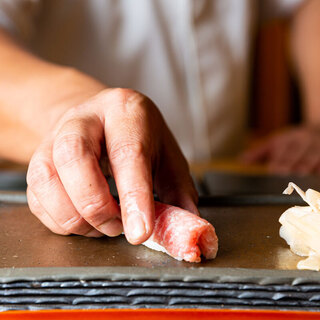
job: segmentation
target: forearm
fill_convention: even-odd
[[[298,75],[302,94],[303,106],[304,123],[309,126],[320,127],[320,0],[310,0],[302,6],[295,15],[292,22],[291,45],[293,58]]]
[[[20,162],[27,162],[35,149],[42,139],[67,109],[81,103],[106,87],[92,78],[70,68],[55,65],[44,61],[32,55],[16,44],[5,32],[0,29],[0,142],[0,156]]]

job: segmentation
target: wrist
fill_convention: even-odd
[[[45,98],[43,103],[42,99],[37,103],[36,107],[38,116],[35,120],[38,124],[37,129],[39,135],[43,136],[47,134],[53,127],[65,112],[74,107],[81,104],[106,88],[106,86],[93,78],[82,73],[75,69],[69,68],[63,68],[57,75],[54,80],[53,86],[51,85],[50,95]],[[43,124],[39,126],[40,122]],[[32,122],[28,122],[32,125]]]
[[[56,70],[48,70],[48,76],[41,81],[42,76],[38,75],[29,79],[25,86],[20,89],[14,98],[13,91],[11,94],[12,99],[11,103],[12,107],[10,112],[0,121],[2,129],[0,136],[2,142],[0,146],[0,156],[7,159],[23,163],[27,163],[38,146],[46,135],[47,136],[61,117],[70,109],[84,102],[106,88],[106,86],[92,78],[74,69],[68,68],[57,67]],[[13,144],[17,148],[12,148]]]

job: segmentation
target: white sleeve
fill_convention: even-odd
[[[14,35],[25,40],[32,36],[34,29],[34,19],[39,9],[40,4],[40,0],[0,0],[0,27],[4,28]]]
[[[303,4],[306,0],[260,0],[260,1],[262,16],[266,18],[273,18],[277,16],[288,16],[294,12],[299,6]]]

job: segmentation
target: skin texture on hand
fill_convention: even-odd
[[[43,141],[32,156],[27,175],[28,188],[27,193],[30,209],[49,229],[58,234],[76,234],[97,237],[104,235],[113,236],[119,235],[123,228],[128,241],[134,244],[142,243],[152,234],[154,221],[154,212],[153,189],[157,192],[161,201],[181,207],[198,214],[196,206],[197,196],[189,171],[187,163],[158,110],[151,100],[139,93],[128,89],[106,89],[77,106],[69,109],[60,119],[53,130]],[[111,195],[107,182],[98,163],[106,162],[109,173],[115,179],[119,194],[120,207]]]
[[[43,60],[27,51],[6,32],[0,29],[0,112],[0,156],[15,161],[26,163],[30,161],[27,176],[28,187],[27,191],[28,201],[31,211],[52,231],[59,234],[75,234],[98,237],[103,235],[116,236],[124,230],[129,241],[134,244],[141,243],[151,235],[153,229],[154,213],[153,190],[156,191],[161,201],[184,208],[197,214],[197,196],[189,172],[188,165],[156,106],[146,97],[139,93],[126,89],[110,89],[95,79],[75,69],[54,64]],[[109,174],[114,176],[120,196],[120,206],[112,197],[101,167],[106,168]]]
[[[291,128],[283,132],[271,136],[261,142],[256,146],[246,151],[241,157],[243,161],[249,164],[261,162],[265,163],[271,173],[280,174],[297,174],[304,175],[316,173],[320,175],[320,130],[306,127],[299,127],[295,128]]]

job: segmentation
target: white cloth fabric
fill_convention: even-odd
[[[246,131],[248,86],[251,32],[256,13],[257,0],[84,0],[0,0],[0,25],[25,38],[32,49],[39,55],[54,62],[75,67],[92,75],[110,86],[129,87],[140,91],[147,95],[157,104],[187,157],[190,160],[205,160],[215,157],[231,155],[238,151]],[[289,12],[302,0],[273,0],[264,2],[270,12]]]

